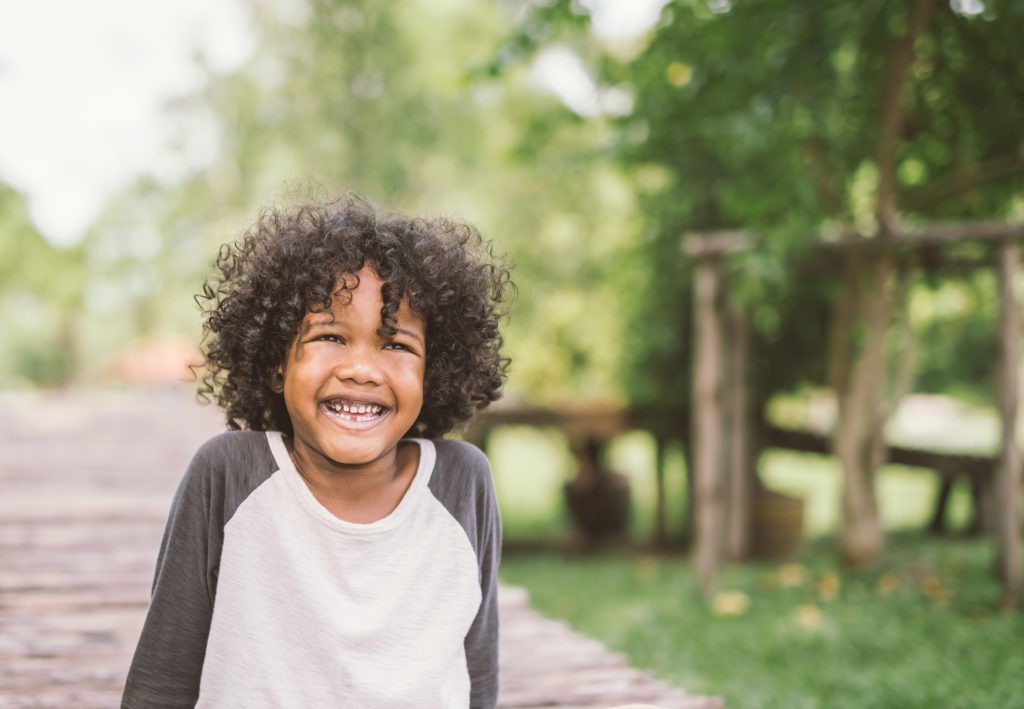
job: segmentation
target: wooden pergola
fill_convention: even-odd
[[[750,337],[745,315],[729,303],[726,254],[755,245],[753,235],[740,231],[687,235],[682,246],[695,263],[694,294],[694,380],[692,410],[692,443],[695,551],[699,581],[705,594],[713,590],[718,569],[724,558],[740,558],[749,549],[753,480],[748,464],[752,441],[748,412]],[[848,232],[820,242],[816,247],[843,260],[858,255],[891,257],[893,252],[940,248],[965,241],[986,242],[996,244],[1000,311],[996,364],[999,385],[996,393],[1001,429],[997,462],[990,488],[992,529],[997,552],[997,568],[1003,591],[1002,606],[1017,607],[1021,593],[1021,528],[1020,515],[1021,459],[1017,438],[1021,316],[1017,281],[1020,269],[1019,241],[1024,235],[1024,223],[931,224],[918,229],[890,228],[874,239]],[[972,267],[992,267],[991,260],[972,264]]]

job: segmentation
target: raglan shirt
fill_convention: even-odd
[[[293,465],[279,432],[227,432],[208,441],[197,453],[176,493],[161,546],[150,606],[127,680],[121,706],[135,709],[163,707],[367,707],[493,707],[497,697],[497,569],[500,552],[500,522],[488,463],[481,451],[466,442],[408,439],[420,447],[420,464],[409,488],[393,513],[371,524],[348,523],[334,516],[315,499]]]

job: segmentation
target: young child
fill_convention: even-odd
[[[501,533],[488,462],[478,448],[442,437],[498,397],[509,361],[500,354],[499,320],[514,289],[507,269],[492,262],[492,249],[470,225],[381,214],[356,197],[335,202],[265,212],[239,242],[221,248],[216,271],[198,298],[205,313],[205,369],[200,392],[224,408],[230,430],[211,439],[198,450],[175,496],[159,555],[150,608],[123,692],[122,707],[302,707],[491,707],[497,698],[497,580]]]

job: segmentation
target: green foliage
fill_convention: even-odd
[[[915,389],[922,392],[971,394],[974,399],[992,402],[996,389],[991,362],[997,351],[998,313],[997,285],[993,273],[979,272],[961,280],[945,280],[937,283],[931,288],[921,287],[912,304],[912,312],[917,318],[916,375]]]
[[[8,385],[17,381],[12,374],[35,386],[47,388],[57,387],[68,382],[74,373],[74,365],[70,353],[57,342],[45,339],[38,332],[33,332],[15,344],[11,366],[13,372],[7,374]]]
[[[28,293],[51,301],[58,306],[68,305],[79,297],[84,276],[81,266],[80,251],[73,248],[58,248],[47,242],[32,224],[22,195],[7,185],[0,183],[0,291],[7,293]]]
[[[624,143],[625,156],[632,162],[659,162],[669,166],[685,187],[680,197],[689,202],[690,229],[733,227],[776,230],[774,237],[807,242],[824,220],[844,222],[852,216],[848,192],[853,176],[877,155],[884,90],[890,75],[890,55],[905,30],[909,5],[859,2],[796,4],[778,0],[758,0],[715,14],[699,1],[671,2],[647,49],[635,60],[619,68],[615,78],[633,81],[637,92],[636,110],[625,119],[624,134],[645,138]],[[1024,11],[1016,2],[986,2],[987,13],[980,17],[959,16],[946,4],[937,4],[917,47],[908,87],[907,114],[898,152],[905,208],[917,214],[939,215],[911,193],[951,178],[960,171],[1019,152],[1018,120],[1024,113],[1024,84],[1010,59],[1022,53],[1012,28]],[[979,184],[994,196],[983,208],[975,193],[954,194],[941,207],[942,215],[994,215],[1005,210],[1007,196],[1023,186],[1019,167],[1007,179]],[[985,109],[989,104],[1007,107],[996,115]]]
[[[1024,6],[1011,0],[985,0],[983,14],[969,18],[958,15],[943,3],[936,11],[929,33],[919,41],[909,101],[911,111],[899,155],[903,202],[908,209],[933,216],[958,218],[1004,216],[1009,203],[1023,186],[1020,121],[1024,116],[1024,81],[1018,69],[1023,50],[1016,29],[1024,20]],[[986,109],[998,104],[999,112]]]
[[[0,324],[0,383],[7,386],[27,384],[50,387],[68,383],[77,366],[78,314],[87,272],[79,248],[57,248],[47,242],[31,223],[22,195],[0,182],[0,306],[5,314]]]
[[[887,151],[882,123],[894,55],[907,29],[912,3],[799,3],[777,0],[731,3],[678,0],[667,4],[656,28],[639,51],[623,60],[609,51],[599,63],[605,83],[632,87],[634,109],[616,123],[616,152],[636,186],[644,228],[628,257],[640,287],[628,305],[623,385],[634,403],[676,406],[688,400],[686,378],[690,369],[690,265],[679,250],[684,234],[741,227],[757,236],[756,248],[732,259],[732,297],[752,311],[756,373],[762,401],[775,392],[825,380],[824,335],[838,284],[833,266],[810,260],[805,248],[828,232],[851,229],[874,236],[880,185],[879,157]],[[1024,86],[1018,67],[1024,57],[1016,28],[1024,17],[1020,3],[997,0],[983,3],[980,15],[957,11],[948,3],[937,3],[915,48],[907,82],[900,92],[904,109],[894,151],[896,202],[905,221],[1008,216],[1024,184],[1019,124],[1024,115]],[[580,32],[575,2],[545,3],[524,26],[517,47],[571,38],[584,57],[596,53]]]
[[[178,192],[181,208],[166,221],[167,228],[182,231],[177,221],[245,224],[266,200],[298,201],[352,189],[387,207],[429,214],[450,214],[473,221],[511,257],[521,297],[505,333],[513,363],[510,393],[537,402],[614,397],[622,308],[616,255],[631,232],[632,197],[620,175],[600,158],[607,142],[607,125],[568,117],[558,101],[533,89],[526,70],[511,70],[498,79],[488,65],[507,25],[497,6],[403,0],[391,2],[312,0],[296,15],[284,16],[277,4],[252,1],[253,16],[263,39],[251,61],[234,74],[212,78],[208,90],[183,105],[209,106],[228,129],[218,163]],[[236,236],[231,231],[206,228],[203,247],[211,257],[219,241]]]
[[[1024,616],[995,611],[1000,589],[990,573],[992,554],[988,540],[902,538],[872,568],[853,573],[838,566],[830,543],[818,545],[793,562],[752,564],[723,571],[719,594],[709,605],[698,598],[693,564],[673,557],[597,557],[569,560],[557,557],[505,555],[501,575],[506,582],[526,586],[535,606],[626,653],[635,664],[694,693],[723,696],[728,707],[982,707],[1015,705],[1024,693],[1024,658],[1018,650]]]
[[[907,4],[871,2],[799,3],[776,0],[731,3],[679,0],[669,3],[653,33],[628,47],[604,45],[588,33],[588,5],[575,2],[436,3],[425,0],[312,0],[284,4],[249,0],[259,42],[251,60],[232,74],[209,74],[207,87],[172,106],[183,115],[215,115],[223,131],[214,165],[174,185],[142,178],[110,204],[79,250],[55,250],[30,228],[19,196],[0,193],[0,269],[4,297],[44,325],[46,348],[101,360],[127,340],[169,330],[194,336],[199,328],[190,300],[220,243],[237,236],[267,201],[296,201],[350,188],[400,210],[460,216],[476,223],[516,262],[521,298],[506,332],[514,362],[510,394],[536,403],[607,399],[670,407],[677,425],[689,401],[692,265],[680,249],[684,233],[740,227],[756,233],[756,249],[729,257],[734,299],[751,309],[761,400],[778,391],[824,380],[823,336],[837,279],[806,255],[806,244],[824,230],[850,228],[872,234],[880,174],[876,162],[879,114],[890,51],[906,25]],[[1009,0],[988,0],[979,16],[957,14],[941,1],[921,42],[906,93],[907,116],[897,151],[898,197],[906,219],[992,217],[1020,208],[1022,89],[1016,28],[1024,8]],[[600,83],[630,92],[634,103],[627,115],[582,118],[536,87],[526,64],[537,49],[556,43],[569,46],[591,65]],[[922,382],[932,387],[939,367],[984,359],[926,355]],[[16,355],[10,345],[0,359],[58,372],[37,355]],[[971,348],[982,346],[973,326],[943,320],[943,338],[959,326]]]
[[[515,277],[522,295],[505,333],[514,362],[510,394],[539,402],[616,398],[614,374],[620,351],[622,284],[618,255],[634,230],[632,190],[607,158],[608,124],[569,116],[556,98],[535,88],[526,69],[495,75],[488,65],[507,28],[507,16],[499,5],[401,0],[304,0],[286,4],[249,0],[251,19],[260,39],[252,58],[233,73],[209,73],[207,86],[169,107],[189,127],[191,117],[214,118],[221,128],[219,149],[211,166],[172,185],[141,177],[108,203],[79,246],[69,252],[53,248],[31,227],[19,194],[0,192],[0,293],[5,308],[18,313],[4,325],[0,356],[5,377],[51,381],[76,368],[93,371],[131,341],[171,333],[198,339],[198,318],[192,299],[221,243],[236,238],[267,202],[300,202],[354,189],[387,208],[472,220],[516,265]],[[75,343],[71,350],[60,345],[65,334]]]

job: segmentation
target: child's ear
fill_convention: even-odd
[[[283,393],[284,385],[284,380],[282,367],[278,366],[271,377],[270,388],[277,393]]]

